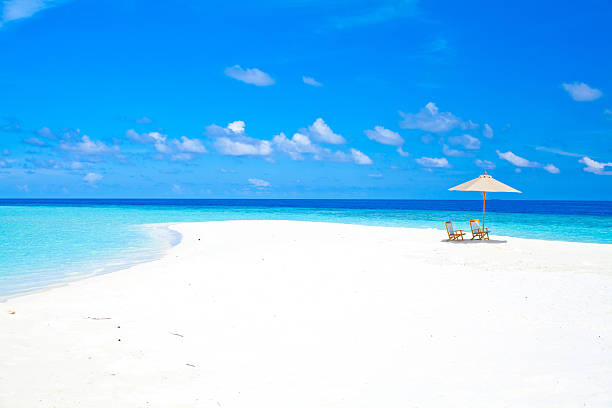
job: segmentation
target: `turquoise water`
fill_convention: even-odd
[[[356,224],[440,229],[440,239],[445,238],[443,220],[452,219],[456,229],[469,230],[468,219],[481,216],[478,202],[414,202],[382,201],[363,204],[346,202],[306,202],[300,208],[293,202],[276,203],[236,202],[221,205],[184,202],[174,205],[170,203],[127,204],[89,203],[28,203],[0,202],[0,298],[64,282],[89,275],[109,272],[136,263],[156,258],[181,238],[166,228],[165,223],[249,219],[278,219],[349,223]],[[505,203],[492,204],[492,211],[487,213],[486,223],[495,234],[531,238],[605,243],[612,244],[612,236],[608,233],[612,227],[611,204],[605,203],[600,207],[574,209],[565,214],[550,213],[549,206],[530,206],[532,213],[513,212],[517,205],[510,205],[504,210]]]

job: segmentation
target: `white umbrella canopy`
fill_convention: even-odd
[[[515,189],[495,179],[484,171],[485,173],[476,178],[448,189],[452,191],[478,191],[483,193],[483,213],[482,228],[484,231],[485,208],[486,192],[506,192],[521,193],[521,191]]]
[[[449,189],[449,190],[464,191],[495,192],[510,192],[521,193],[521,191],[515,189],[495,179],[489,175],[485,171],[485,173],[476,178],[458,185]]]

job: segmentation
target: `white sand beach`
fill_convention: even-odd
[[[173,225],[183,236],[182,242],[167,253],[162,259],[0,303],[0,407],[220,407],[337,408],[376,407],[612,407],[612,245],[544,241],[492,236],[493,242],[446,243],[444,231],[285,221],[231,221]]]

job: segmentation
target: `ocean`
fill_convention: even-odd
[[[104,199],[45,200],[0,199],[0,300],[13,295],[64,283],[87,276],[111,272],[141,262],[158,258],[169,248],[180,241],[180,236],[167,228],[166,224],[175,222],[266,219],[275,220],[295,220],[345,223],[367,225],[440,229],[440,239],[445,239],[444,220],[452,220],[455,228],[469,231],[468,219],[482,218],[482,200],[273,200],[265,199],[243,200],[144,200]],[[487,200],[486,225],[492,230],[492,234],[526,238],[612,244],[612,202],[503,200]]]

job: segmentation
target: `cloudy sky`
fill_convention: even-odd
[[[605,0],[574,3],[516,1],[499,8],[486,1],[340,0],[195,1],[7,0],[0,2],[0,197],[153,197],[206,198],[255,197],[288,198],[478,198],[470,193],[447,192],[447,188],[486,172],[525,192],[523,199],[612,199],[612,57],[610,50],[612,10]]]

